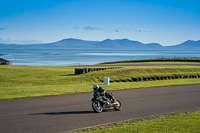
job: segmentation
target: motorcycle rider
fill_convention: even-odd
[[[111,94],[107,93],[106,92],[102,87],[98,87],[100,86],[96,84],[93,86],[94,94],[95,98],[101,96],[102,96],[104,104],[104,106],[108,106],[110,104],[109,100],[110,101],[109,99],[113,99],[115,102],[115,100]]]

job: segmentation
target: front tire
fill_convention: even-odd
[[[95,112],[100,113],[103,111],[103,107],[101,106],[100,102],[95,101],[95,102],[92,103],[92,107]]]
[[[117,111],[120,111],[122,108],[121,102],[118,100],[116,100],[116,103],[118,103],[114,105],[114,109]]]

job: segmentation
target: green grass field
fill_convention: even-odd
[[[84,132],[91,133],[114,133],[112,132],[121,133],[199,133],[200,131],[200,110],[194,110],[196,111],[186,112],[176,113],[154,117],[141,119],[133,121],[127,121],[114,124],[96,127],[86,129],[78,131],[74,131],[73,133],[86,133]]]
[[[144,67],[138,66],[129,66],[122,68],[91,72],[86,74],[78,75],[74,75],[74,71],[75,67],[58,67],[36,66],[0,66],[0,100],[12,99],[21,98],[26,98],[44,96],[58,95],[67,94],[72,94],[79,93],[92,92],[92,88],[93,84],[98,84],[108,90],[130,89],[135,88],[142,88],[162,86],[176,85],[187,84],[200,84],[200,79],[184,79],[168,80],[156,81],[134,82],[126,82],[112,83],[108,86],[104,86],[100,80],[103,80],[103,77],[110,77],[111,80],[128,79],[133,77],[148,76],[162,76],[173,75],[196,74],[200,74],[200,66],[188,66],[184,65],[178,66],[170,66],[164,65],[166,66],[142,66]],[[98,66],[89,66],[92,67],[100,67]]]

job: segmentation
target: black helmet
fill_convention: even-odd
[[[99,85],[95,84],[93,87],[93,89],[94,91],[98,89],[99,87]]]

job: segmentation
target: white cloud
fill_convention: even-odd
[[[92,26],[85,26],[84,29],[88,31],[101,30],[103,29],[98,27]]]
[[[28,40],[30,39],[26,40],[19,40],[12,38],[1,38],[0,36],[0,43],[13,44],[32,44],[45,43],[43,41],[39,40],[30,40],[32,39]]]
[[[6,28],[4,28],[0,27],[0,30],[6,30]]]
[[[114,28],[114,32],[118,32],[127,31],[129,30],[125,27],[119,27],[115,29]]]
[[[150,32],[150,30],[148,29],[136,29],[137,32]]]
[[[77,26],[75,26],[74,29],[79,29],[79,27]]]

